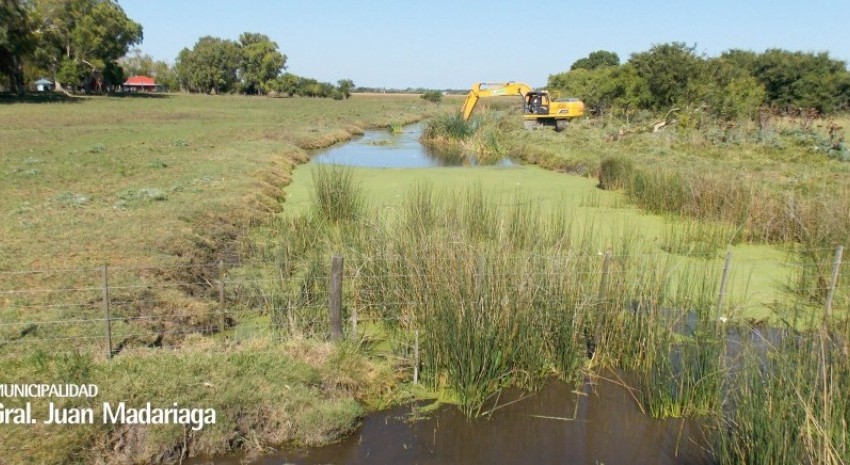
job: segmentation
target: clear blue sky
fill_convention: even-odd
[[[632,53],[648,50],[653,44],[678,41],[697,46],[697,51],[713,57],[732,47],[760,52],[770,48],[829,53],[834,58],[850,62],[850,0],[663,0],[542,0],[538,1],[396,0],[243,0],[119,0],[127,15],[144,26],[144,42],[138,47],[155,58],[173,62],[182,48],[191,48],[200,37],[207,35],[236,40],[242,31],[268,34],[288,57],[287,66],[290,72],[332,83],[347,77],[360,86],[381,87],[467,88],[472,82],[515,80],[542,87],[550,74],[567,70],[574,61],[600,49],[616,52],[624,62]]]

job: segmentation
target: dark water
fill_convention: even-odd
[[[457,153],[444,153],[432,150],[420,144],[419,140],[424,124],[420,123],[414,125],[406,126],[401,134],[393,134],[386,130],[377,130],[367,131],[364,135],[349,142],[318,151],[312,158],[313,162],[338,164],[361,167],[384,168],[422,168],[433,167],[466,166],[480,164],[472,157],[467,157]],[[498,166],[512,166],[512,162],[507,158],[491,164]]]
[[[339,443],[325,447],[283,452],[250,461],[237,457],[198,462],[219,465],[235,465],[245,463],[268,465],[289,464],[486,464],[696,464],[711,463],[711,456],[704,448],[700,426],[688,420],[654,420],[640,412],[634,399],[624,387],[602,380],[594,385],[588,383],[577,393],[572,385],[554,380],[532,395],[510,390],[499,397],[499,407],[488,417],[469,420],[453,406],[444,406],[420,421],[410,421],[411,406],[368,415],[355,434]]]

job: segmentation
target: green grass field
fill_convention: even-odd
[[[186,454],[260,450],[261,445],[281,443],[322,444],[353,428],[363,408],[353,400],[385,399],[396,378],[355,350],[302,340],[281,341],[256,326],[252,329],[266,338],[233,346],[223,337],[204,337],[215,311],[214,298],[196,289],[209,287],[204,267],[221,259],[233,260],[234,243],[254,225],[263,224],[282,208],[281,201],[293,167],[309,159],[309,150],[341,142],[368,129],[418,121],[437,108],[415,96],[356,96],[349,100],[252,98],[223,96],[162,95],[154,97],[112,97],[0,100],[0,210],[4,219],[0,225],[0,332],[5,338],[0,359],[1,382],[92,382],[100,385],[103,400],[200,403],[220,410],[220,424],[188,438],[180,427],[0,427],[0,463],[90,463],[96,459],[142,463],[171,462]],[[101,290],[96,289],[102,264],[109,264],[114,337],[122,353],[110,363],[106,359]],[[165,330],[168,335],[161,350],[145,348]],[[246,378],[258,381],[246,397]],[[35,402],[35,411],[44,412],[44,402]],[[252,326],[243,321],[242,332]]]

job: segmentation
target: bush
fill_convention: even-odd
[[[425,100],[436,104],[441,102],[442,98],[442,93],[438,91],[428,91],[421,95],[421,98]]]
[[[634,170],[633,161],[620,156],[609,157],[603,160],[600,165],[599,180],[599,186],[605,190],[617,190],[625,188],[628,184],[628,180]]]

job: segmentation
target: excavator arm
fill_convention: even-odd
[[[473,85],[466,99],[462,108],[462,115],[464,122],[469,119],[480,98],[484,97],[499,96],[520,96],[524,99],[527,94],[533,90],[528,84],[515,82],[514,81],[502,83],[477,83]]]

